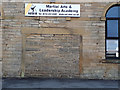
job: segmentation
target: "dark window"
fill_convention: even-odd
[[[106,14],[106,58],[109,59],[120,59],[120,5],[116,5],[116,6],[111,7]]]

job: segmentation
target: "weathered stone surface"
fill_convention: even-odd
[[[0,53],[1,54],[3,54],[2,58],[0,56],[0,61],[3,57],[3,77],[20,77],[22,72],[21,67],[22,62],[23,58],[22,56],[23,50],[24,45],[23,47],[24,42],[26,42],[25,57],[26,55],[25,64],[25,77],[29,76],[34,77],[34,76],[45,77],[75,77],[79,78],[96,79],[116,79],[120,78],[119,75],[119,68],[118,64],[107,64],[109,63],[104,64],[100,62],[101,60],[105,59],[105,21],[100,19],[102,18],[107,6],[112,3],[108,3],[113,1],[114,0],[108,0],[105,2],[93,2],[93,0],[89,0],[90,2],[84,0],[77,3],[78,4],[80,4],[81,8],[81,17],[79,18],[70,18],[70,20],[66,20],[65,16],[60,18],[56,17],[25,17],[24,14],[24,3],[16,2],[5,2],[3,3],[3,7],[5,18],[6,19],[1,20],[2,24],[0,31],[0,35],[3,35],[3,44],[1,49],[4,51]],[[35,29],[46,28],[51,29],[49,30],[56,28],[56,32],[61,29],[66,29],[66,30],[71,33],[69,35],[59,34],[60,35],[55,34],[55,35],[50,33],[50,31],[48,32],[44,32],[44,34],[41,34],[37,35],[37,32],[33,37],[32,35],[28,36],[26,41],[23,41],[23,34],[21,33],[23,28],[31,28]],[[81,35],[82,39],[79,39]]]
[[[32,35],[34,36],[30,35],[32,36],[27,37],[26,42],[26,47],[25,64],[25,76],[31,77],[30,76],[34,77],[38,76],[43,77],[41,76],[52,77],[57,77],[62,78],[66,77],[71,78],[76,76],[74,75],[79,75],[79,68],[80,48],[80,43],[81,37],[78,35]]]
[[[87,2],[85,3],[92,2],[119,2],[119,0],[106,0],[108,1],[104,0],[86,0],[88,1],[82,0],[65,0],[67,1],[61,0],[57,0],[57,2],[67,2],[71,3],[72,1],[72,3],[76,2],[79,3],[80,2],[82,3],[85,2],[83,3]],[[36,0],[37,1],[31,0],[30,1],[24,0],[15,0],[17,1],[13,0],[9,1],[10,0],[5,0],[1,2],[38,2],[36,3],[41,2],[50,2],[50,0],[40,0],[42,1]],[[55,2],[56,2],[56,1],[55,0]]]

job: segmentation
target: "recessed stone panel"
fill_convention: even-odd
[[[36,77],[34,76],[42,77],[40,76],[53,77],[76,77],[74,76],[79,75],[79,67],[80,53],[80,49],[81,37],[78,35],[52,35],[45,34],[47,35],[32,35],[26,38],[26,42],[25,65],[25,76],[31,77],[29,76]]]

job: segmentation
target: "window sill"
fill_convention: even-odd
[[[120,64],[120,60],[118,59],[104,59],[99,62],[104,63],[115,64]]]

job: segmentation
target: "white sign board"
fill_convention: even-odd
[[[30,3],[26,3],[25,6],[25,16],[47,16],[62,17],[80,17],[80,4],[40,4]]]

